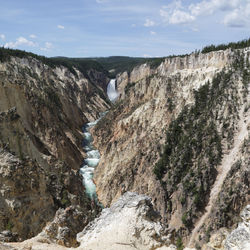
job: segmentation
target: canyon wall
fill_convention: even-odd
[[[126,249],[137,247],[141,249],[166,249],[169,244],[176,244],[179,249],[184,246],[207,249],[221,239],[221,246],[236,244],[234,240],[225,240],[240,220],[240,212],[249,202],[249,135],[250,111],[249,107],[250,57],[250,48],[238,50],[228,50],[205,53],[194,53],[188,56],[167,58],[159,65],[150,63],[141,65],[128,72],[123,72],[117,76],[117,86],[120,96],[113,106],[107,99],[106,92],[108,80],[105,72],[101,72],[94,68],[85,71],[81,68],[49,64],[32,56],[0,58],[0,241],[21,241],[36,236],[30,240],[19,243],[8,244],[9,247],[31,247],[34,242],[38,248],[43,244],[49,244],[50,249],[59,248],[79,246],[75,235],[83,230],[77,237],[81,244],[79,249],[87,247],[104,247],[99,243],[105,239],[106,248],[113,244],[114,250],[118,245]],[[87,224],[99,215],[100,208],[86,196],[79,170],[86,154],[82,148],[82,126],[85,122],[96,120],[100,112],[110,110],[91,130],[95,146],[101,153],[101,159],[94,176],[99,200],[105,206],[109,207],[91,224]],[[119,234],[119,243],[108,235],[106,229],[110,229],[110,235]],[[160,216],[153,210],[152,203]],[[138,192],[138,195],[127,191]]]
[[[82,147],[83,134],[81,130],[84,123],[97,118],[99,114],[109,108],[109,102],[104,91],[109,80],[104,74],[93,69],[88,72],[82,72],[76,68],[72,71],[66,67],[58,65],[53,67],[31,56],[26,56],[22,58],[12,56],[7,60],[1,60],[0,65],[0,191],[0,231],[8,230],[12,232],[14,241],[27,239],[38,234],[48,221],[52,221],[57,209],[72,206],[80,213],[81,223],[71,236],[68,242],[62,244],[78,244],[73,237],[98,213],[99,208],[95,207],[86,196],[79,170],[85,156]],[[101,77],[103,81],[98,85]]]
[[[199,238],[194,240],[191,245],[202,243],[208,235],[219,227],[233,225],[239,216],[239,212],[250,200],[243,195],[238,199],[234,199],[233,206],[230,198],[225,194],[220,201],[214,201],[212,210],[208,217],[210,219],[209,228],[196,227],[206,208],[211,198],[211,191],[214,184],[221,175],[221,165],[225,156],[229,154],[234,147],[234,142],[240,132],[242,121],[245,127],[249,126],[248,96],[249,74],[249,48],[241,50],[230,50],[211,52],[206,54],[196,53],[183,57],[167,58],[159,67],[153,68],[146,64],[137,67],[131,72],[125,72],[117,76],[117,87],[120,94],[120,98],[104,119],[100,121],[93,130],[96,147],[101,151],[101,160],[95,172],[94,178],[97,186],[98,197],[106,207],[115,202],[125,191],[133,191],[151,196],[154,204],[164,220],[175,232],[176,239],[181,239],[187,245],[194,229],[198,231]],[[245,160],[237,171],[239,179],[244,179],[249,173],[245,165],[250,163]],[[244,133],[236,147],[238,148],[249,140]],[[232,207],[235,209],[230,220],[223,219]],[[229,172],[222,188],[226,194],[225,183],[234,176]],[[236,157],[229,162],[230,168],[241,156],[237,153]],[[220,223],[211,215],[216,214],[221,219]],[[222,208],[223,201],[228,204],[226,210]],[[246,181],[236,185],[244,186],[245,191]]]

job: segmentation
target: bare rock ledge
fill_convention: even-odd
[[[110,249],[108,250],[117,249],[141,249],[145,250],[150,249],[156,249],[160,247],[170,245],[170,238],[164,225],[159,222],[160,215],[153,209],[153,206],[149,197],[144,195],[139,195],[132,192],[127,192],[115,203],[109,208],[104,209],[99,217],[87,226],[82,232],[77,235],[77,239],[81,244],[79,248],[84,249]]]

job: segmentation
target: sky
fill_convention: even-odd
[[[250,0],[7,0],[0,0],[0,46],[29,51],[40,55],[51,56],[85,57],[108,56],[120,55],[142,57],[159,57],[176,54],[185,54],[208,45],[238,41],[250,37]]]

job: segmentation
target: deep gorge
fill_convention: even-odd
[[[60,246],[99,249],[100,240],[106,246],[113,243],[132,249],[160,249],[175,245],[179,249],[188,245],[197,249],[209,249],[215,237],[226,239],[240,220],[240,213],[249,203],[249,149],[249,71],[250,51],[247,47],[242,49],[227,48],[223,50],[191,53],[185,56],[145,61],[129,69],[118,72],[114,80],[104,65],[84,60],[74,63],[43,61],[39,57],[23,54],[17,56],[1,57],[0,70],[0,178],[1,184],[0,207],[0,241],[23,242],[19,247],[45,240],[51,249],[60,249]],[[218,185],[220,195],[212,197],[211,190],[218,184],[225,160],[231,167]],[[114,242],[116,233],[121,242]],[[204,216],[209,207],[209,214]],[[96,240],[92,235],[99,235]]]
[[[107,114],[108,110],[100,113],[98,119],[92,122],[87,123],[83,127],[83,133],[84,137],[83,144],[84,151],[86,152],[87,156],[81,169],[80,170],[81,175],[82,173],[83,179],[83,184],[86,190],[86,193],[89,197],[93,201],[101,206],[103,205],[99,204],[98,198],[96,192],[96,187],[93,181],[93,177],[95,168],[98,164],[100,159],[100,154],[98,150],[94,148],[93,143],[93,138],[91,134],[90,129],[92,128]],[[115,84],[116,79],[112,79],[108,84],[107,89],[107,95],[110,101],[113,102],[117,99],[118,95]]]

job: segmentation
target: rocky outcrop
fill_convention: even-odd
[[[127,192],[113,205],[109,208],[102,211],[101,215],[88,225],[77,237],[81,245],[75,249],[127,249],[152,249],[173,250],[178,248],[171,244],[172,238],[168,229],[158,221],[160,215],[153,209],[150,197],[139,195],[135,193]],[[55,243],[55,237],[50,234],[52,229],[54,233],[57,229],[61,236],[56,240],[66,241],[70,231],[65,227],[65,218],[68,217],[68,223],[77,223],[78,216],[70,216],[76,213],[74,208],[72,207],[67,209],[58,211],[55,220],[42,231],[38,236],[20,243],[10,243],[0,244],[0,249],[32,249],[68,249]],[[249,220],[250,208],[248,204],[240,214],[242,222],[230,233],[230,229],[222,228],[212,235],[209,242],[203,245],[201,249],[206,250],[224,249],[231,250],[244,250],[249,248],[250,244],[250,229]],[[10,231],[4,231],[0,236],[5,235],[5,237],[15,237]],[[185,250],[192,249],[197,248],[185,248]]]
[[[17,238],[17,234],[15,233],[10,232],[12,231],[6,230],[4,232],[3,230],[0,234],[0,242],[11,242],[19,240]]]
[[[150,198],[144,195],[140,195],[131,192],[127,192],[113,205],[109,208],[104,209],[99,216],[93,221],[81,232],[77,234],[77,239],[80,243],[79,247],[74,249],[106,249],[110,250],[115,249],[139,249],[143,250],[152,249],[166,249],[172,250],[177,248],[173,245],[171,245],[171,235],[165,225],[159,222],[160,215],[154,209]],[[64,249],[63,247],[54,244],[67,241],[70,234],[75,232],[67,227],[71,224],[70,228],[72,229],[72,224],[79,223],[84,223],[81,217],[82,215],[77,214],[74,207],[69,207],[64,210],[58,210],[54,221],[47,226],[39,235],[31,239],[21,243],[10,243],[4,245],[8,246],[17,247],[17,249],[25,249],[29,248],[36,249]],[[55,242],[55,234],[57,234]]]
[[[226,238],[225,245],[225,249],[229,250],[234,249],[240,249],[238,250],[249,249],[250,247],[250,205],[249,205],[242,211],[241,216],[243,222],[240,223],[236,229],[232,231],[228,237]]]
[[[52,195],[48,192],[46,183],[48,182],[46,179],[46,174],[37,163],[29,159],[27,159],[20,161],[17,157],[6,151],[1,150],[0,155],[0,178],[1,184],[0,207],[0,220],[1,222],[0,231],[8,230],[19,234],[16,240],[19,238],[21,239],[34,236],[41,230],[41,226],[46,224],[47,220],[53,218],[56,208],[54,204]],[[9,241],[8,236],[5,241]]]
[[[11,57],[7,60],[1,60],[0,67],[0,203],[0,232],[8,230],[17,235],[16,239],[23,240],[37,235],[48,222],[53,220],[57,209],[69,207],[71,205],[75,207],[74,214],[78,214],[84,223],[72,225],[72,231],[66,241],[61,243],[68,246],[75,243],[73,238],[99,210],[91,204],[90,200],[86,197],[79,169],[85,156],[82,147],[83,135],[81,129],[84,123],[97,118],[101,112],[109,108],[109,104],[103,91],[104,85],[98,87],[98,79],[103,76],[103,81],[109,80],[94,69],[88,72],[82,72],[77,68],[73,71],[61,65],[50,66],[35,58],[27,55],[22,58]],[[71,227],[60,219],[64,227]],[[10,240],[6,235],[6,241]]]
[[[153,208],[150,198],[143,195],[139,195],[135,193],[127,192],[114,204],[109,208],[104,209],[99,217],[87,226],[82,232],[78,234],[77,238],[81,245],[80,245],[79,249],[132,249],[156,249],[164,245],[171,245],[171,240],[166,229],[159,221],[159,215]]]
[[[76,239],[77,232],[79,234],[79,229],[83,228],[89,223],[90,219],[94,217],[97,214],[93,214],[94,212],[96,213],[101,209],[96,206],[96,212],[93,208],[92,214],[88,211],[87,213],[80,208],[75,206],[71,206],[64,209],[60,208],[56,213],[54,220],[48,224],[38,236],[46,239],[51,242],[59,244],[63,246],[71,247],[69,246],[77,247],[79,244]]]
[[[230,234],[228,229],[222,228],[211,236],[210,241],[202,247],[202,250],[222,249],[231,250],[240,250],[249,249],[250,247],[250,205],[247,205],[240,214],[240,215],[242,222],[239,223],[236,229],[232,230]]]
[[[186,82],[183,82],[184,91],[181,91],[180,96],[184,95],[187,96],[188,94],[185,90],[189,91],[193,88],[197,89],[208,80],[212,78],[216,72],[219,72],[220,70],[231,62],[232,62],[234,53],[230,50],[222,51],[212,52],[205,54],[197,53],[193,53],[187,56],[181,57],[172,57],[166,58],[164,62],[160,64],[160,66],[155,69],[150,67],[150,64],[144,64],[136,67],[130,72],[123,72],[117,76],[117,83],[118,91],[120,92],[121,98],[126,98],[126,91],[134,84],[144,79],[153,77],[156,75],[166,77],[180,74],[181,80]],[[157,98],[153,92],[154,98]],[[158,91],[155,88],[154,92]]]
[[[157,69],[151,69],[146,64],[136,68],[129,74],[125,72],[117,78],[118,88],[121,97],[117,104],[94,129],[95,143],[102,156],[94,177],[97,187],[98,197],[105,206],[112,204],[126,191],[133,191],[149,195],[166,222],[177,231],[176,236],[181,238],[186,243],[194,225],[202,215],[209,199],[210,191],[218,173],[221,158],[233,145],[234,136],[239,129],[239,122],[238,111],[248,109],[247,100],[247,86],[249,82],[249,48],[238,51],[227,50],[203,54],[193,54],[189,56],[166,59]],[[161,167],[155,168],[160,156],[164,154],[164,144],[166,144],[166,131],[169,131],[171,155],[166,162],[162,160]],[[241,199],[237,211],[245,206],[247,201]],[[226,226],[222,223],[220,227]]]

